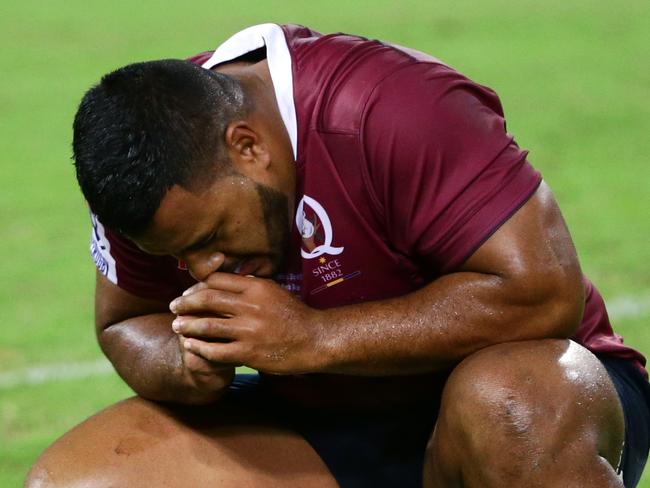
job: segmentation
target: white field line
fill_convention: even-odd
[[[640,317],[642,316],[649,315],[650,309],[650,295],[646,295],[644,296],[623,296],[607,301],[607,309],[610,317],[613,322],[614,329],[616,327],[615,321],[620,319]]]
[[[18,386],[35,385],[57,381],[72,380],[113,374],[113,367],[106,359],[102,358],[93,361],[81,362],[67,362],[45,364],[6,372],[0,372],[0,390]],[[644,296],[624,296],[608,301],[608,311],[616,329],[616,320],[650,315],[650,295]]]
[[[0,372],[0,390],[11,388],[17,386],[36,385],[55,381],[72,380],[111,374],[114,371],[112,366],[107,359],[102,358],[93,361],[44,364],[11,371]]]

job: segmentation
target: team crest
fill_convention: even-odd
[[[302,243],[301,254],[304,259],[311,259],[319,257],[325,254],[332,255],[340,255],[343,251],[345,247],[337,247],[333,246],[333,232],[331,222],[327,213],[321,204],[305,194],[298,204],[295,220],[296,226],[301,235]]]

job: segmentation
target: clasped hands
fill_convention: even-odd
[[[173,330],[178,334],[185,366],[191,369],[206,361],[214,365],[229,367],[244,365],[260,371],[277,374],[295,374],[313,371],[320,332],[318,310],[310,308],[275,282],[262,278],[217,272],[187,290],[170,304],[170,309],[177,317],[172,324]]]

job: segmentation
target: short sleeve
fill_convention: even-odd
[[[129,240],[104,227],[95,215],[91,213],[92,229],[90,245],[90,252],[98,270],[113,283],[126,291],[142,298],[153,299],[167,302],[177,297],[194,282],[190,275],[176,259],[170,256],[156,256],[145,253]]]
[[[362,133],[370,191],[374,193],[377,212],[387,228],[388,238],[397,251],[422,261],[438,272],[446,272],[459,266],[533,194],[541,181],[541,176],[526,160],[527,152],[521,150],[506,131],[503,113],[499,99],[493,91],[471,81],[445,65],[432,63],[418,63],[397,71],[380,83],[369,98],[364,114]]]

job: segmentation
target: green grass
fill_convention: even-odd
[[[299,22],[324,32],[343,31],[384,39],[428,51],[499,92],[506,111],[509,128],[554,189],[576,241],[583,267],[608,299],[620,296],[647,297],[650,293],[650,218],[650,187],[647,163],[650,150],[650,63],[650,4],[645,0],[623,0],[615,3],[596,0],[504,1],[354,1],[354,11],[342,0],[323,3],[287,1],[247,2],[194,1],[191,12],[170,1],[50,2],[4,2],[0,7],[0,61],[3,68],[0,80],[0,253],[3,277],[0,286],[2,329],[0,336],[0,373],[31,365],[55,362],[91,360],[100,356],[91,325],[93,268],[87,252],[89,229],[85,207],[76,186],[70,159],[71,120],[82,93],[106,71],[136,60],[186,56],[213,47],[241,27],[260,22]],[[27,468],[45,446],[83,418],[130,393],[115,376],[0,389],[0,487],[19,486]],[[627,342],[650,354],[649,315],[617,321],[616,326]],[[640,486],[650,488],[648,475]]]

